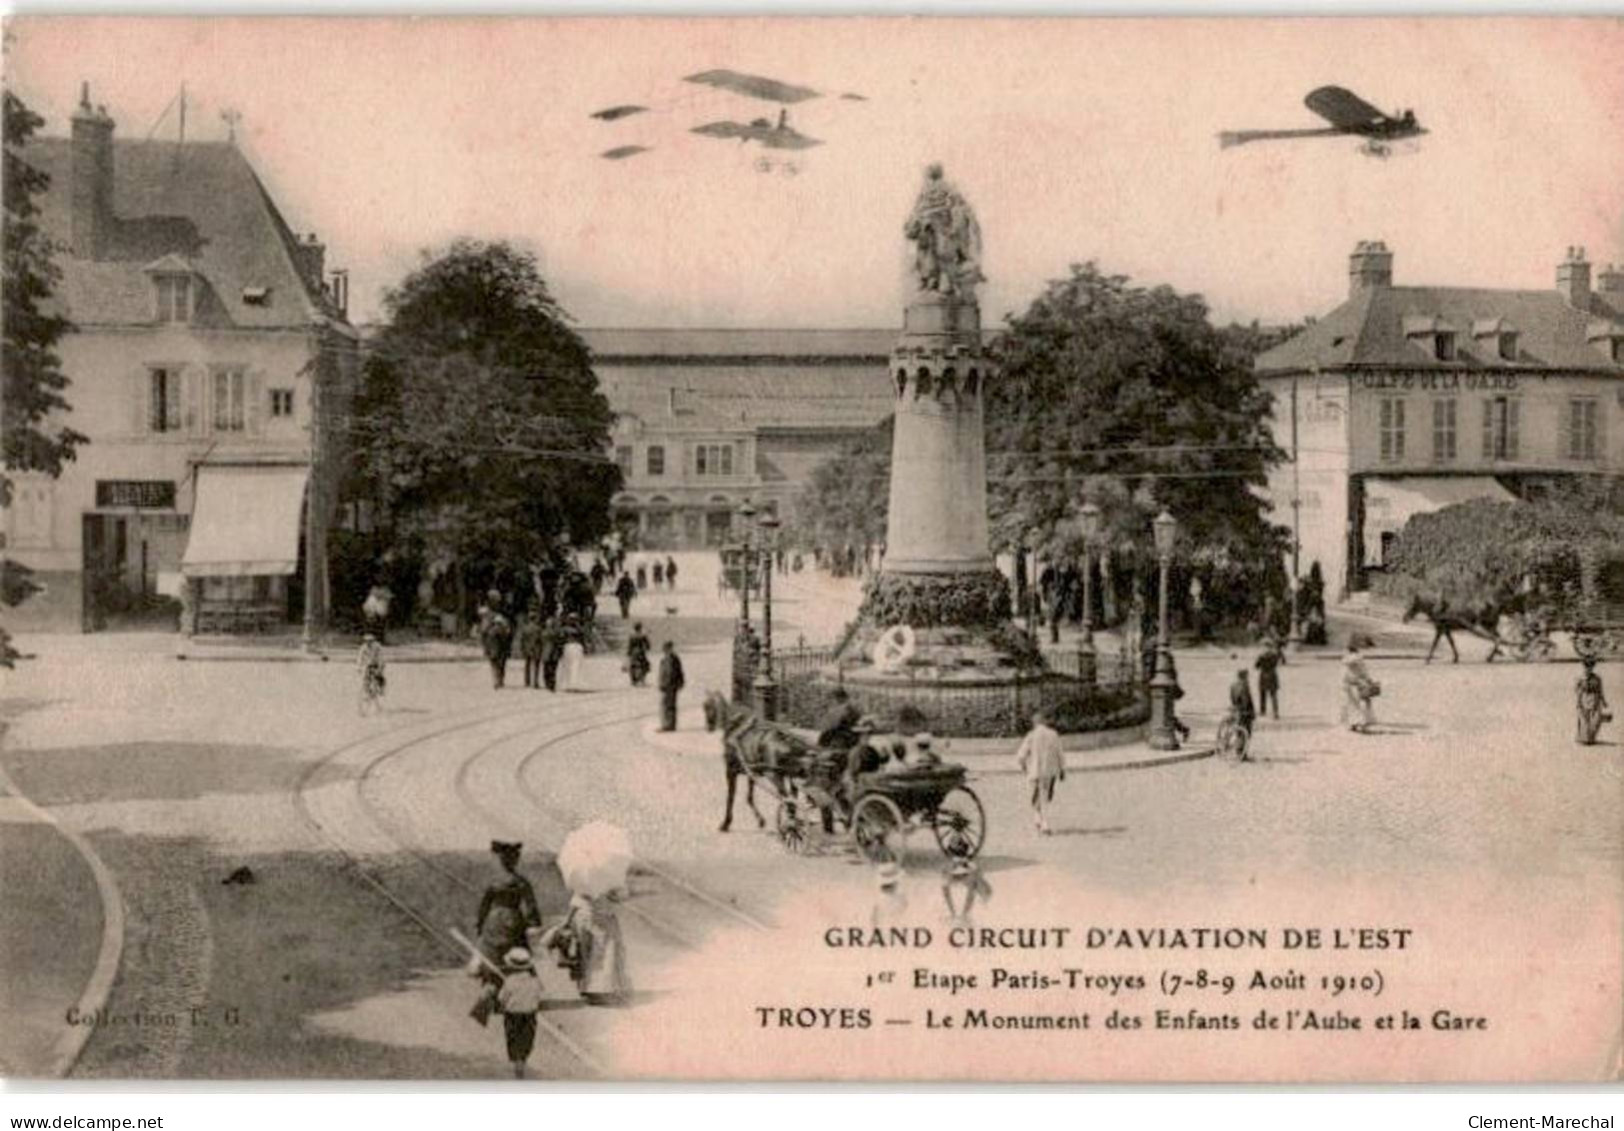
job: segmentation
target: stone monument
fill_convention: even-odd
[[[1013,625],[1009,586],[988,552],[983,394],[995,368],[983,345],[976,287],[982,281],[980,229],[969,203],[932,164],[903,232],[912,245],[911,295],[888,367],[895,407],[887,538],[882,568],[868,586],[855,627],[841,647],[832,676],[839,679],[866,710],[893,712],[914,701],[932,728],[947,734],[985,732],[985,728],[957,716],[974,695],[951,696],[949,692],[1040,683],[1045,678],[1040,654]]]

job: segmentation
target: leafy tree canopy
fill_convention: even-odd
[[[585,542],[607,532],[609,500],[621,485],[619,469],[605,456],[613,415],[596,382],[588,349],[548,290],[531,255],[506,244],[463,240],[425,262],[384,298],[389,322],[370,348],[352,424],[359,473],[383,504],[395,548],[446,561],[499,566],[539,561],[560,534]]]
[[[61,421],[69,406],[64,394],[70,383],[56,352],[57,341],[74,328],[64,316],[49,310],[49,300],[60,277],[51,242],[39,226],[36,198],[49,187],[49,177],[28,163],[22,148],[44,121],[9,90],[3,93],[4,140],[3,167],[3,341],[0,345],[0,371],[3,375],[3,457],[7,472],[42,472],[55,478],[87,438]],[[0,476],[0,502],[10,501],[10,480]]]
[[[838,550],[848,544],[856,548],[883,543],[886,535],[893,421],[889,416],[879,425],[843,446],[839,454],[816,467],[795,509],[796,525],[792,538],[802,543]]]
[[[989,490],[994,542],[1003,548],[1023,544],[1057,556],[1081,552],[1079,511],[1090,500],[1102,509],[1102,539],[1124,563],[1153,556],[1149,520],[1165,507],[1180,522],[1180,558],[1214,574],[1240,575],[1276,569],[1284,546],[1284,531],[1268,523],[1267,505],[1253,489],[1263,486],[1268,467],[1284,458],[1270,434],[1271,403],[1251,370],[1256,352],[1282,337],[1251,327],[1215,328],[1202,299],[1164,286],[1144,288],[1086,262],[1048,286],[1023,314],[1012,317],[998,344],[1000,371],[987,385]]]

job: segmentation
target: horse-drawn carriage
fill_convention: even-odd
[[[1565,627],[1570,634],[1575,652],[1583,659],[1597,659],[1624,655],[1624,556],[1585,561],[1583,572],[1583,597],[1579,603],[1576,616]]]
[[[985,841],[986,815],[978,797],[968,784],[965,766],[935,760],[907,763],[894,759],[873,772],[849,773],[845,753],[824,749],[713,694],[706,702],[707,712],[722,732],[727,778],[727,810],[721,829],[730,827],[737,780],[741,773],[746,779],[746,803],[761,825],[766,821],[753,802],[756,782],[761,781],[777,797],[773,828],[781,844],[792,853],[802,854],[839,830],[848,831],[856,848],[866,859],[876,862],[899,857],[908,834],[928,828],[943,854],[955,859],[970,859],[979,853]]]
[[[722,597],[731,592],[738,592],[744,589],[747,583],[752,590],[760,588],[760,578],[754,575],[755,556],[749,550],[737,547],[727,547],[720,550],[721,564],[717,581],[718,597]]]

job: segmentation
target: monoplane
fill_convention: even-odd
[[[1388,115],[1346,89],[1338,86],[1323,86],[1309,93],[1305,99],[1307,108],[1330,123],[1329,127],[1315,128],[1227,131],[1219,134],[1221,149],[1261,140],[1348,136],[1365,139],[1360,151],[1372,156],[1386,157],[1392,152],[1392,142],[1418,137],[1428,132],[1417,120],[1413,111],[1406,109],[1395,115]]]

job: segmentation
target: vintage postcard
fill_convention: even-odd
[[[0,1069],[9,1078],[1157,1082],[1616,1082],[1624,1026],[1624,258],[1624,23],[1617,19],[20,18],[4,25],[4,480],[0,725]]]

